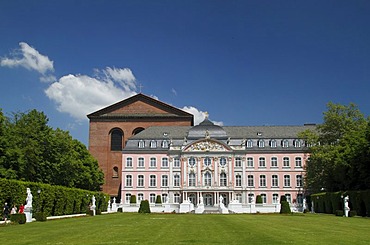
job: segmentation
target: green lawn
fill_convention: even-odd
[[[143,214],[115,213],[117,214],[102,215],[90,217],[73,218],[43,222],[35,222],[22,225],[0,225],[0,244],[10,245],[15,244],[80,244],[370,244],[370,219],[357,217],[351,218],[338,217],[331,215],[307,214],[281,215],[277,214],[261,215],[206,215],[184,214]]]

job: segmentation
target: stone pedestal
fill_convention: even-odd
[[[26,217],[26,221],[27,223],[32,222],[32,209],[30,208],[25,208],[24,213]]]
[[[198,214],[202,214],[203,213],[205,208],[204,209],[204,205],[202,202],[200,205],[199,203],[196,209],[195,208],[195,213]]]

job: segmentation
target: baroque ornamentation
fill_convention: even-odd
[[[214,142],[208,141],[202,141],[194,144],[189,147],[188,150],[193,151],[226,151],[225,147],[220,144]]]

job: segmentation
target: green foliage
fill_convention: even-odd
[[[281,195],[280,199],[280,203],[281,203],[285,201],[286,203],[287,199],[285,195]]]
[[[149,202],[148,200],[142,200],[140,204],[140,206],[138,212],[139,213],[151,213]]]
[[[11,222],[17,223],[20,224],[25,224],[26,222],[26,218],[25,214],[11,214],[10,217]]]
[[[136,204],[136,195],[131,195],[130,200],[130,204]]]
[[[48,126],[48,119],[45,114],[36,110],[32,110],[27,113],[13,113],[10,118],[5,118],[0,109],[0,178],[15,179],[26,181],[37,182],[98,191],[104,182],[103,172],[99,169],[97,161],[92,157],[85,146],[80,142],[73,139],[68,132],[57,128],[55,130]]]
[[[280,214],[291,214],[291,210],[288,202],[286,201],[281,201],[281,202]]]
[[[157,194],[155,203],[158,204],[162,204],[161,196],[159,194],[158,196]]]
[[[311,145],[310,150],[310,159],[306,165],[306,171],[305,180],[306,188],[312,192],[318,192],[323,188],[328,191],[355,190],[361,190],[370,189],[370,120],[365,118],[364,116],[354,104],[347,106],[337,104],[329,103],[328,109],[324,114],[324,120],[323,124],[317,126],[317,131],[305,131],[299,136],[304,139]]]
[[[0,179],[0,203],[8,202],[10,206],[15,205],[18,207],[25,202],[26,196],[26,188],[30,188],[33,195],[33,208],[35,213],[40,212],[44,213],[47,216],[57,216],[71,214],[85,213],[91,200],[93,195],[95,196],[97,208],[99,210],[107,210],[109,195],[100,192],[96,192],[60,186],[53,186],[46,184],[5,179]],[[41,190],[40,194],[37,193],[38,190]]]
[[[262,204],[263,202],[261,195],[257,195],[256,198],[256,204]]]
[[[41,222],[47,221],[47,217],[45,213],[43,212],[38,212],[34,214],[35,219],[37,220],[35,221],[43,221]]]

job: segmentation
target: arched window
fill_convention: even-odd
[[[157,148],[157,141],[153,140],[151,140],[150,143],[150,148]]]
[[[116,128],[111,130],[111,151],[121,151],[123,147],[123,133],[121,129]]]
[[[132,133],[132,135],[135,135],[139,133],[145,129],[141,127],[137,127],[139,128],[135,128]]]
[[[253,146],[253,142],[250,138],[248,141],[247,139],[247,146],[246,147],[248,148],[252,148]]]
[[[227,163],[227,159],[225,157],[221,157],[220,160],[220,165],[224,167]]]
[[[138,144],[138,147],[141,148],[145,148],[145,144],[144,140],[140,140]]]
[[[260,148],[264,148],[265,146],[265,141],[261,139],[262,140],[258,140],[258,147]]]
[[[210,172],[206,172],[204,175],[204,185],[207,186],[211,186],[212,181],[212,177]]]
[[[189,176],[189,183],[188,181],[189,186],[195,186],[196,184],[196,178],[194,173],[190,173]]]
[[[162,148],[169,148],[169,144],[168,140],[163,140],[162,143]]]
[[[119,170],[117,166],[113,167],[113,176],[111,177],[115,178],[118,178],[120,176],[118,174]]]
[[[276,140],[271,140],[270,143],[270,147],[272,148],[276,148],[277,147],[277,143]]]

